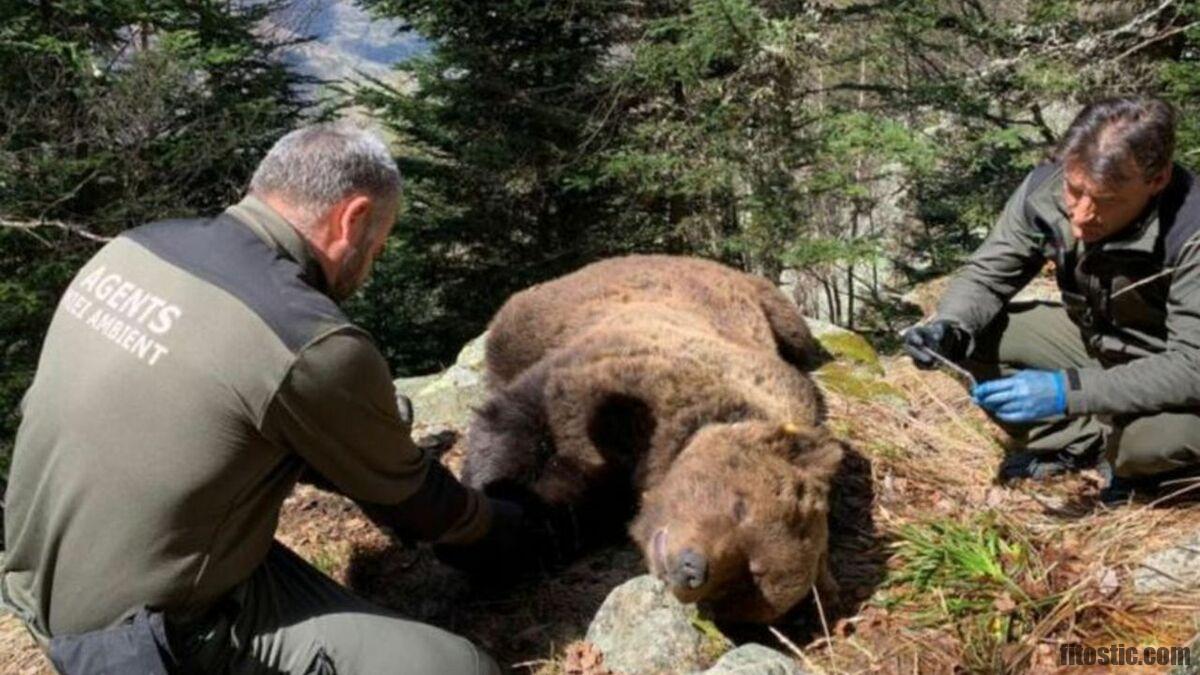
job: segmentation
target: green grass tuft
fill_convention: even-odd
[[[313,566],[328,576],[334,576],[341,564],[341,560],[337,550],[338,549],[325,547],[314,553],[310,562]]]
[[[899,541],[893,546],[900,566],[890,575],[882,604],[907,610],[917,623],[932,626],[954,624],[964,649],[964,656],[973,668],[991,669],[995,667],[1002,647],[1022,641],[1057,600],[1057,596],[1031,597],[1024,588],[1044,586],[1033,581],[1044,578],[1045,573],[1024,532],[994,512],[985,512],[968,521],[946,519],[906,524],[898,528]]]

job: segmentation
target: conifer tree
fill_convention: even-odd
[[[58,296],[78,266],[107,239],[126,229],[158,218],[212,213],[239,194],[255,165],[272,143],[294,125],[306,106],[293,92],[299,79],[276,58],[278,46],[257,33],[260,20],[279,8],[276,3],[181,2],[15,0],[0,4],[0,152],[0,451],[10,444],[17,421],[17,403],[32,377],[40,344]]]
[[[388,349],[393,365],[401,372],[424,371],[445,363],[464,341],[478,334],[500,303],[513,291],[604,255],[640,247],[640,234],[629,229],[611,196],[597,185],[592,155],[608,140],[606,127],[593,134],[592,120],[603,116],[604,86],[600,76],[618,27],[617,3],[599,1],[478,3],[464,1],[368,0],[364,3],[380,15],[403,19],[432,44],[431,52],[400,67],[412,87],[396,87],[380,82],[358,93],[359,100],[401,139],[400,167],[406,181],[404,208],[387,257],[377,264],[374,280],[359,298],[355,311]]]

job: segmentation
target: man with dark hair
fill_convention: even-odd
[[[1090,466],[1103,456],[1102,468],[1111,476],[1100,497],[1108,503],[1125,501],[1134,493],[1153,493],[1166,478],[1189,472],[1200,460],[1200,228],[1200,199],[1193,176],[1172,162],[1176,117],[1168,103],[1150,98],[1123,96],[1086,105],[1067,130],[1052,161],[1035,168],[1011,197],[993,231],[952,282],[932,319],[906,332],[906,349],[920,368],[936,366],[936,354],[965,364],[982,383],[972,392],[974,400],[1012,434],[1025,451],[1010,455],[1000,467],[1001,479],[1041,478]],[[1009,302],[1048,262],[1053,264],[1063,303]]]
[[[0,600],[20,616],[63,674],[166,673],[498,673],[497,664],[463,637],[396,616],[352,594],[273,539],[281,507],[301,473],[308,470],[361,505],[371,519],[403,537],[436,542],[445,556],[480,571],[521,570],[538,549],[520,507],[471,491],[410,439],[410,412],[399,407],[386,363],[368,334],[352,324],[336,305],[364,282],[392,227],[400,201],[400,175],[384,142],[359,128],[322,124],[295,130],[276,143],[254,174],[248,197],[213,218],[159,222],[130,230],[103,247],[72,280],[49,327],[33,384],[23,400],[5,512],[7,556],[0,571]]]

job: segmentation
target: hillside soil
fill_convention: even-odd
[[[1194,503],[1128,505],[1110,510],[1097,503],[1098,475],[1087,473],[1046,483],[1001,487],[993,479],[1003,451],[1004,436],[973,407],[961,386],[945,374],[915,371],[903,358],[884,359],[877,387],[827,387],[829,424],[850,449],[833,512],[833,567],[842,587],[842,598],[825,600],[823,613],[809,602],[787,621],[769,629],[725,628],[734,640],[759,642],[792,654],[814,672],[960,672],[964,671],[1092,672],[1085,668],[1059,669],[1057,659],[1062,643],[1176,646],[1188,644],[1196,633],[1200,594],[1188,591],[1142,598],[1134,593],[1131,574],[1146,553],[1180,543],[1197,530],[1200,512]],[[581,668],[579,641],[606,594],[623,580],[644,572],[639,555],[628,543],[595,552],[554,575],[503,592],[472,588],[461,575],[438,564],[427,549],[400,546],[372,525],[348,500],[303,484],[285,503],[278,537],[312,563],[365,596],[408,617],[436,624],[479,642],[516,673],[600,673],[593,660]],[[0,617],[0,673],[52,673],[16,620]],[[449,449],[442,458],[454,469],[461,461],[461,442],[444,437]],[[1122,672],[1161,672],[1161,667],[1125,667]]]

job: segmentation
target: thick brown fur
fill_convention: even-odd
[[[815,583],[829,593],[834,588],[826,566],[828,485],[841,459],[841,449],[820,426],[823,411],[819,392],[800,369],[817,351],[802,317],[768,281],[708,261],[670,256],[633,256],[603,261],[512,296],[492,321],[485,351],[491,396],[472,424],[463,477],[468,484],[485,489],[503,485],[522,485],[550,506],[570,506],[596,517],[623,517],[614,497],[640,495],[640,508],[630,530],[653,572],[665,578],[681,601],[708,603],[723,619],[759,622],[776,620],[804,598]],[[702,556],[708,567],[701,584],[679,582],[679,561],[686,551]]]

